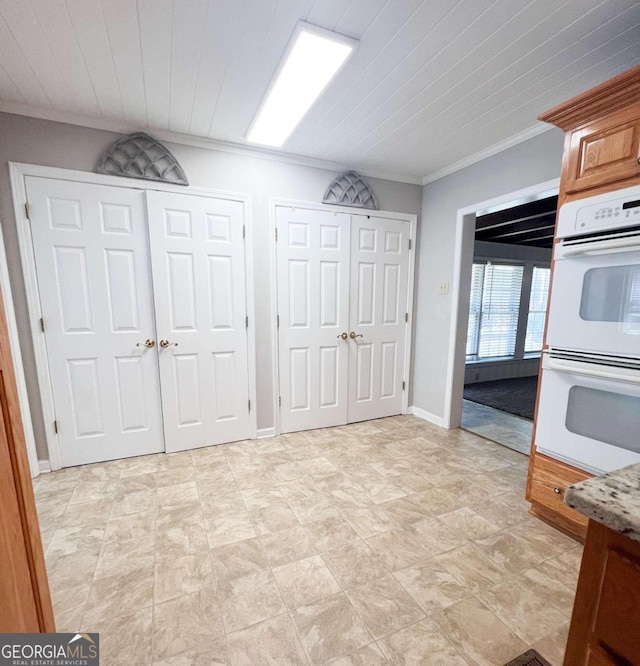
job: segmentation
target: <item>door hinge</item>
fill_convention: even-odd
[[[412,248],[412,239],[410,238],[408,242],[408,245],[410,251]]]
[[[404,392],[406,384],[404,380],[402,383],[402,389]]]
[[[280,326],[280,322],[279,313],[277,316],[277,328],[281,327]]]
[[[279,407],[283,406],[282,405],[282,399],[280,395],[278,400],[279,402]]]
[[[25,203],[25,212],[26,218],[30,220],[30,205],[27,201],[27,203]]]
[[[249,325],[249,319],[248,314],[245,318],[245,323],[247,329]]]
[[[405,313],[405,322],[408,322],[409,318],[409,313],[407,313],[409,312]]]
[[[245,239],[246,235],[246,229],[245,225],[243,225],[242,230],[242,236],[243,240]]]
[[[39,321],[41,330],[44,334],[45,330],[44,321],[41,317]]]
[[[276,226],[275,231],[275,240],[277,243],[278,239],[278,230]]]
[[[249,399],[248,404],[248,410],[250,413],[251,409],[251,402]]]
[[[58,424],[57,420],[54,420],[53,425],[55,433],[58,434]]]

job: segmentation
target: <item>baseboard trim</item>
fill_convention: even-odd
[[[48,460],[40,460],[38,461],[39,471],[41,473],[47,473],[51,472],[51,468],[50,461]]]
[[[436,425],[443,428],[448,428],[448,425],[443,418],[435,415],[427,411],[422,409],[415,406],[409,406],[409,413],[417,417],[427,421]]]
[[[274,426],[269,428],[265,428],[259,429],[257,431],[257,439],[270,438],[275,436],[275,430]]]

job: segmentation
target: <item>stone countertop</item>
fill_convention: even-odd
[[[640,541],[640,462],[627,467],[571,485],[566,490],[564,500],[567,505],[588,517],[615,531],[623,534],[636,541]]]

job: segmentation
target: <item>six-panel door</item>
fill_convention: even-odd
[[[353,215],[351,225],[350,332],[356,336],[350,339],[348,421],[353,422],[384,417],[401,413],[404,375],[405,343],[408,312],[407,301],[409,254],[409,222],[373,216]]]
[[[62,467],[164,451],[156,348],[144,347],[144,341],[155,337],[144,193],[139,190],[49,179],[29,176],[26,180],[36,265],[61,455]]]
[[[166,450],[174,451],[245,439],[250,435],[244,248],[243,235],[243,203],[236,201],[154,191],[147,193],[150,238]]]
[[[285,432],[333,426],[402,413],[403,395],[409,255],[409,222],[364,215],[350,215],[327,210],[323,211],[284,207],[276,207],[278,291],[278,327],[281,430]]]
[[[341,336],[348,331],[350,222],[347,214],[279,207],[276,212],[278,232],[278,295],[281,420],[282,431],[286,432],[344,424],[347,418],[348,359],[349,341]]]

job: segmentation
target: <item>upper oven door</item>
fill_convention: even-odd
[[[640,237],[600,240],[571,245],[560,243],[556,248],[546,341],[549,347],[585,351],[591,353],[640,358]]]
[[[550,358],[546,353],[543,358],[543,365],[536,425],[535,444],[539,452],[590,472],[599,473],[611,471],[640,461],[640,370],[602,366],[594,364]]]

